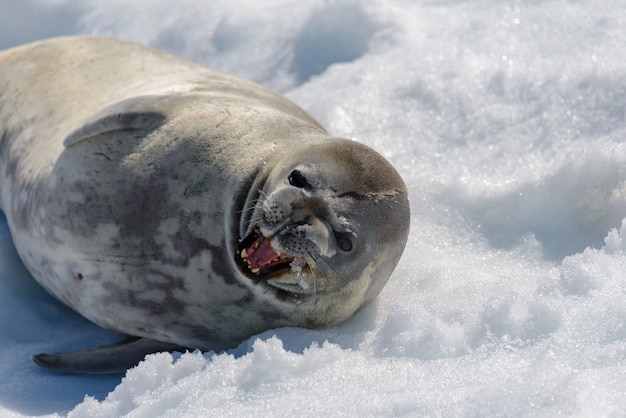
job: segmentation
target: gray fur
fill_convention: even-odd
[[[265,88],[140,45],[111,39],[77,37],[48,40],[0,52],[0,205],[7,218],[18,253],[33,276],[50,293],[98,325],[127,335],[154,340],[150,343],[129,345],[128,352],[145,353],[174,345],[205,350],[225,350],[266,329],[284,326],[325,327],[343,321],[376,296],[396,265],[407,239],[409,216],[406,188],[395,170],[379,155],[357,142],[331,138],[316,121],[292,103]],[[277,279],[255,280],[243,274],[235,262],[238,242],[257,228],[271,239],[273,248],[298,257],[297,244],[313,268],[305,274],[287,271]],[[115,369],[108,349],[85,352],[78,356],[38,357],[42,365],[63,371],[98,372],[104,360],[106,370]],[[294,168],[308,177],[306,187],[295,187],[287,180]],[[349,252],[338,251],[338,241],[345,246],[344,234],[355,247]],[[279,206],[284,214],[271,212]]]

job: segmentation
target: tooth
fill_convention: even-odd
[[[249,254],[248,253],[246,249],[244,248],[245,249],[241,250],[240,254],[243,259],[247,258]]]
[[[251,268],[251,272],[255,274],[259,272],[260,270],[261,269],[257,267],[252,269]]]

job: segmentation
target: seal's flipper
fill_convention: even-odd
[[[57,372],[70,373],[101,374],[122,373],[138,364],[148,354],[164,351],[184,351],[185,349],[174,344],[160,342],[145,338],[130,338],[122,342],[93,349],[74,352],[49,354],[41,353],[30,357],[37,365]]]
[[[83,125],[76,129],[66,137],[63,144],[66,148],[77,144],[87,139],[110,132],[122,130],[144,130],[155,129],[163,122],[166,117],[159,107],[162,100],[167,100],[169,96],[152,96],[148,95],[128,99],[114,104],[103,109],[94,115]]]

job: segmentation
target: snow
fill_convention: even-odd
[[[265,84],[304,107],[336,135],[354,138],[377,149],[399,169],[409,187],[412,210],[411,234],[404,257],[377,301],[339,326],[326,330],[276,329],[254,337],[226,353],[155,354],[123,376],[60,376],[37,368],[27,356],[42,351],[74,350],[114,342],[120,337],[94,326],[47,296],[25,272],[14,251],[4,220],[0,227],[0,416],[140,417],[178,416],[621,416],[626,410],[626,65],[626,9],[621,1],[523,1],[301,0],[129,1],[125,0],[0,0],[0,48],[59,34],[93,34],[133,39]]]

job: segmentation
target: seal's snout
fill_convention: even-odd
[[[336,244],[332,227],[333,221],[336,217],[326,202],[321,198],[299,188],[286,186],[278,189],[268,195],[262,205],[262,212],[259,227],[262,234],[272,238],[273,245],[281,251],[293,256],[304,257],[315,257],[319,256],[332,257],[336,252]],[[307,186],[309,191],[311,186]]]

